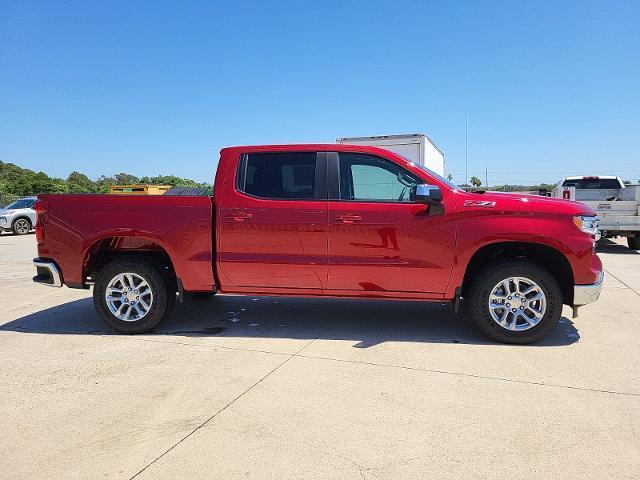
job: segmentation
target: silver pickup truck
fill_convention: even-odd
[[[589,206],[599,215],[599,231],[602,237],[609,238],[620,236],[627,237],[629,249],[640,250],[640,184],[634,183],[625,184],[621,178],[616,176],[570,176],[562,179],[552,191],[552,196],[578,201]]]

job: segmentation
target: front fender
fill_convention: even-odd
[[[591,261],[594,254],[594,239],[577,229],[570,215],[562,214],[545,214],[525,212],[506,213],[502,212],[475,212],[461,217],[458,222],[456,252],[451,279],[446,292],[446,298],[454,298],[456,289],[462,285],[468,265],[475,254],[487,245],[509,242],[543,245],[554,249],[567,259],[572,270],[575,283],[592,283],[596,280],[591,268]]]

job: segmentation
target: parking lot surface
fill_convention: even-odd
[[[481,335],[463,315],[452,316],[446,306],[424,303],[222,296],[177,305],[172,318],[151,335],[124,336],[111,333],[94,312],[89,291],[49,288],[31,283],[36,238],[0,235],[0,479],[69,478],[276,478],[390,479],[395,478],[640,478],[640,256],[617,241],[599,249],[607,273],[600,301],[583,309],[575,320],[566,306],[561,322],[550,336],[533,346],[498,345]]]

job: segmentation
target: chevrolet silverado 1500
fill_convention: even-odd
[[[597,300],[603,279],[602,265],[594,250],[597,217],[589,207],[575,202],[535,196],[483,192],[467,193],[433,172],[390,151],[366,146],[320,144],[224,148],[221,153],[212,196],[41,195],[36,205],[38,253],[36,283],[75,288],[93,288],[94,305],[102,318],[118,332],[137,333],[150,331],[169,315],[177,298],[218,293],[320,296],[451,302],[457,312],[461,304],[482,330],[498,341],[514,343],[536,342],[552,330],[560,317],[563,303],[574,308]]]

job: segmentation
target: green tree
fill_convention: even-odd
[[[209,185],[205,183],[200,183],[193,180],[179,177],[172,175],[159,175],[157,176],[147,176],[140,178],[140,183],[146,184],[163,185],[169,185],[173,187],[206,187]]]
[[[470,180],[470,182],[473,186],[477,188],[481,186],[482,182],[481,181],[478,177],[474,176],[472,176]]]
[[[453,175],[450,173],[446,175],[446,177],[448,181],[452,181],[453,179]]]
[[[65,179],[49,177],[45,172],[35,172],[31,170],[22,168],[14,164],[0,161],[0,195],[13,196],[22,196],[34,194],[49,193],[108,193],[110,185],[119,184],[135,184],[140,183],[170,185],[180,187],[199,187],[206,188],[211,192],[211,186],[206,183],[198,182],[191,179],[170,175],[147,176],[140,179],[133,175],[122,172],[117,174],[112,177],[103,175],[94,181],[81,172],[74,171]]]
[[[137,184],[140,182],[139,178],[133,175],[125,173],[119,173],[115,175],[114,174],[115,183],[119,185]]]
[[[104,176],[99,177],[94,183],[95,193],[109,193],[109,186],[116,184],[116,180],[112,177],[108,177]]]
[[[95,187],[94,182],[89,179],[86,175],[76,171],[73,171],[67,178],[67,192],[72,193],[91,193],[95,192]]]

